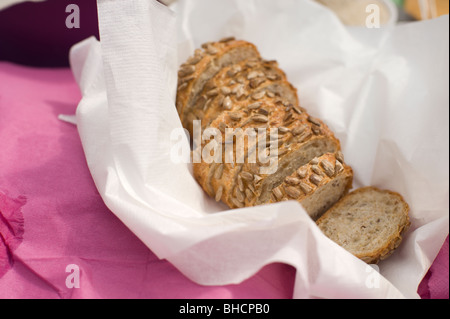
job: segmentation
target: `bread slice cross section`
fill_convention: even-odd
[[[271,190],[270,199],[269,203],[273,203],[288,200],[296,200],[301,204],[308,214],[313,220],[317,219],[334,204],[340,199],[347,194],[352,187],[353,177],[353,171],[351,167],[340,161],[341,157],[338,153],[326,153],[318,157],[313,158],[308,164],[302,166],[289,176],[287,176],[281,184]]]
[[[402,240],[403,236],[410,226],[409,214],[409,207],[401,195],[395,192],[370,186],[357,189],[349,193],[335,204],[323,215],[315,222],[325,235],[354,255],[369,264],[375,264],[391,255],[400,244]]]

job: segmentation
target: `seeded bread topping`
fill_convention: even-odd
[[[231,37],[215,42],[204,43],[201,49],[197,49],[194,54],[184,63],[180,67],[178,74],[178,83],[176,104],[178,113],[183,124],[186,124],[185,116],[189,116],[192,107],[196,101],[200,92],[202,91],[206,83],[224,67],[248,59],[259,58],[259,53],[255,46],[249,42],[236,40]]]

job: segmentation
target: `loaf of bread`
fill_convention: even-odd
[[[289,200],[297,200],[313,220],[317,220],[332,207],[350,192],[353,181],[353,169],[345,163],[339,140],[324,122],[308,113],[299,103],[297,92],[275,60],[264,60],[254,45],[231,37],[202,45],[180,68],[176,105],[182,123],[193,139],[193,158],[201,159],[193,162],[193,175],[208,195],[232,208],[240,208]],[[201,137],[195,144],[194,121],[200,121]]]
[[[409,207],[400,194],[387,190],[383,190],[373,187],[365,187],[353,191],[341,199],[335,204],[323,215],[316,222],[318,226],[324,234],[357,257],[368,263],[377,263],[391,255],[400,244],[402,240],[403,235],[409,227],[410,223],[408,214]]]

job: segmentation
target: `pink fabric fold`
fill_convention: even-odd
[[[419,286],[418,292],[422,299],[449,299],[449,237],[447,237],[439,253],[435,259],[431,267],[423,280]]]
[[[26,200],[25,196],[20,196],[17,198],[11,198],[0,190],[0,278],[13,266],[14,262],[13,254],[15,249],[19,246],[23,239],[24,225],[23,216],[20,208],[25,204]]]

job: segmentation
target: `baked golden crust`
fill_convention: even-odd
[[[185,123],[185,116],[191,114],[190,109],[195,102],[198,95],[204,87],[205,83],[217,73],[222,67],[239,62],[246,59],[255,58],[259,58],[259,53],[256,47],[252,43],[232,38],[227,38],[216,42],[211,42],[203,44],[201,49],[197,49],[194,54],[184,63],[180,67],[178,74],[178,82],[176,102],[177,111],[184,126]]]
[[[251,95],[265,90],[267,95],[273,97],[282,97],[286,102],[295,105],[299,104],[296,90],[287,80],[285,73],[277,67],[277,61],[266,61],[259,58],[253,58],[236,63],[223,68],[212,78],[206,83],[202,91],[189,111],[189,115],[184,117],[183,126],[187,128],[192,136],[192,120],[202,120],[202,128],[207,127],[221,112],[230,110],[236,107],[235,104],[242,105],[251,104],[252,100]]]

